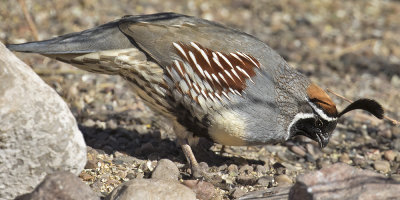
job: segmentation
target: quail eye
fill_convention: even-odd
[[[315,124],[315,126],[321,128],[323,126],[323,122],[319,119],[316,119]]]

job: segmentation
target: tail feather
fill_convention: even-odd
[[[109,23],[90,29],[80,32],[72,33],[57,37],[52,39],[35,42],[31,42],[20,44],[11,44],[6,47],[13,51],[32,53],[36,53],[48,55],[55,54],[62,54],[89,53],[106,50],[131,48],[134,47],[134,43],[131,42],[129,38],[120,31],[118,26],[119,22],[118,21],[114,21]]]

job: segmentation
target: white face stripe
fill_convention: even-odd
[[[315,116],[314,114],[308,113],[299,113],[295,115],[295,116],[289,125],[287,129],[287,135],[286,140],[288,140],[291,135],[290,136],[290,131],[293,125],[298,121],[302,119],[314,118]]]
[[[308,100],[307,101],[316,113],[322,118],[327,121],[336,121],[337,119],[337,117],[330,117],[324,113],[324,111],[319,108],[313,103]]]

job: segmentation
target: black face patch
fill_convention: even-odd
[[[317,141],[320,145],[321,147],[325,147],[329,141],[331,135],[337,124],[337,121],[328,121],[317,117],[313,117],[311,118],[307,118],[298,120],[292,128],[293,128],[295,133],[294,135],[302,135],[308,137],[313,140]]]

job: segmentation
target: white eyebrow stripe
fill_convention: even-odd
[[[222,69],[224,70],[224,68],[220,62],[217,55],[213,52],[212,53],[214,62]]]
[[[324,113],[324,111],[319,108],[313,103],[311,102],[307,99],[306,99],[307,101],[316,113],[324,119],[324,120],[329,121],[334,121],[338,119],[334,117],[329,117],[328,115]]]
[[[188,58],[185,51],[184,50],[180,45],[174,42],[173,43],[174,47],[180,51],[185,57],[188,61]]]
[[[235,67],[241,72],[248,77],[251,82],[254,83],[254,82],[251,78],[246,71],[238,66]]]
[[[209,65],[210,67],[211,65],[211,64],[208,57],[203,49],[202,49],[196,44],[197,43],[191,42],[191,44],[196,50],[200,52],[203,57],[207,62]]]
[[[199,71],[204,78],[205,76],[203,70],[199,64],[198,64],[194,55],[191,51],[189,51],[189,55],[193,61],[196,67]]]
[[[225,62],[229,64],[231,68],[233,68],[232,64],[230,62],[222,53],[218,52],[217,53]]]
[[[285,139],[287,140],[291,136],[290,131],[290,130],[295,123],[299,120],[301,119],[314,118],[314,114],[308,113],[299,113],[297,114],[296,114],[294,118],[292,120],[287,129],[287,135]]]

